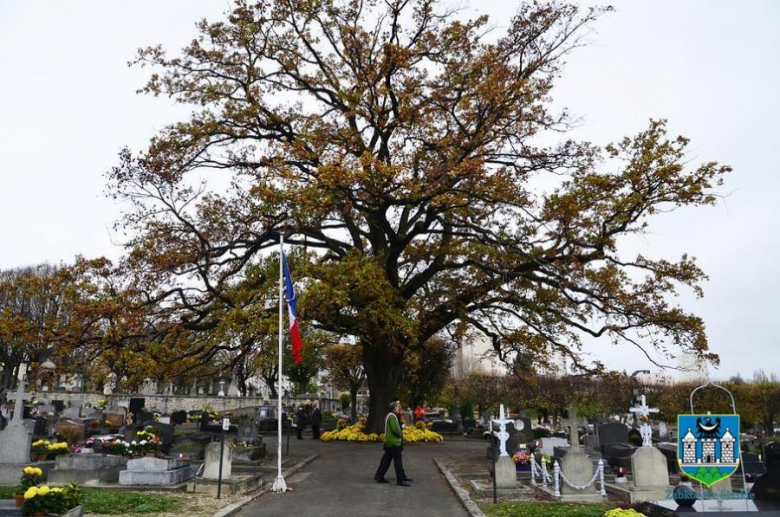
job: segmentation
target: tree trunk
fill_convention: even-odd
[[[389,403],[396,398],[397,390],[402,378],[403,370],[403,354],[396,353],[384,346],[378,347],[370,345],[363,345],[363,358],[369,392],[369,413],[365,431],[369,433],[373,432],[380,433],[384,431],[384,418],[387,412]]]
[[[351,423],[355,423],[357,420],[357,394],[360,388],[355,388],[350,390],[351,404],[351,415],[350,419]]]

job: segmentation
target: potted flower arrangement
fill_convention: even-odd
[[[40,439],[32,443],[30,452],[32,461],[45,461],[47,457],[49,452],[48,447],[51,443],[47,440]]]
[[[112,455],[116,455],[128,457],[132,457],[134,452],[131,443],[124,440],[117,439],[111,442],[108,449],[108,453]]]
[[[22,506],[22,513],[26,516],[45,516],[51,514],[62,516],[74,517],[83,515],[83,508],[82,503],[83,495],[81,489],[76,485],[70,485],[60,488],[51,488],[46,485],[42,486],[33,486],[27,489],[24,495],[24,502]]]
[[[153,432],[154,430],[151,426],[147,426],[144,430],[138,432],[136,436],[138,440],[131,443],[136,454],[140,456],[146,455],[147,456],[156,456],[160,454],[161,442],[158,436]]]
[[[70,453],[69,445],[65,442],[58,442],[56,443],[48,444],[47,448],[49,456],[54,457],[61,455],[65,455]]]
[[[31,487],[36,486],[43,473],[41,469],[36,467],[27,466],[23,470],[22,476],[20,478],[20,484],[14,497],[17,506],[21,507],[24,500],[24,493]]]
[[[516,467],[516,471],[531,471],[531,456],[529,452],[524,450],[522,450],[515,453],[512,457]]]

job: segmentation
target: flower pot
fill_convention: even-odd
[[[24,494],[14,494],[14,499],[17,507],[21,507],[23,505],[24,501]]]
[[[516,471],[529,471],[531,470],[531,466],[530,464],[524,465],[520,464],[516,464]]]

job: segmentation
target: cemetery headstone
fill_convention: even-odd
[[[121,471],[125,469],[128,459],[122,456],[94,453],[89,454],[73,454],[63,455],[56,458],[55,468],[48,473],[48,482],[54,484],[64,484],[77,483],[83,485],[91,485],[117,482]]]
[[[81,418],[81,406],[72,406],[65,408],[62,412],[62,416],[66,418],[74,419]]]
[[[212,442],[206,446],[205,452],[203,476],[204,479],[219,480],[220,455],[221,442]],[[222,456],[222,481],[229,480],[232,473],[232,457],[231,448],[225,444]]]
[[[147,427],[151,427],[153,431],[159,438],[161,442],[161,451],[165,454],[169,453],[173,443],[175,428],[169,424],[158,422],[152,422],[147,425]]]
[[[154,413],[141,411],[143,412],[136,414],[135,422],[141,425],[148,425],[154,422]]]
[[[145,403],[145,398],[131,398],[129,402],[129,406],[128,407],[130,412],[135,416],[134,423],[140,423],[137,417],[142,411],[144,407]]]
[[[497,488],[515,488],[517,481],[516,469],[514,463],[507,450],[507,441],[510,436],[506,426],[514,421],[506,418],[503,404],[500,404],[499,419],[494,420],[494,425],[499,425],[499,432],[497,436],[499,440],[499,446],[500,454],[494,464],[495,469],[494,474]]]
[[[55,433],[70,443],[71,443],[85,439],[85,424],[80,420],[65,418],[61,418],[55,425]]]
[[[597,426],[598,443],[603,453],[604,445],[610,445],[614,443],[628,444],[628,438],[629,428],[624,424],[616,422],[610,422]]]
[[[593,462],[581,449],[579,442],[578,427],[580,421],[577,417],[577,410],[573,406],[569,410],[569,416],[564,425],[568,424],[571,445],[569,450],[559,463],[562,472],[572,485],[585,488],[575,489],[565,482],[561,483],[561,500],[583,500],[587,501],[600,498],[597,492],[595,482],[585,487],[592,479],[594,472]]]
[[[112,429],[118,429],[125,425],[125,416],[124,412],[114,411],[107,411],[105,414],[105,426]]]
[[[187,461],[176,459],[171,459],[148,457],[127,460],[127,469],[119,472],[119,485],[166,486],[184,482],[194,476],[194,470]]]
[[[0,484],[14,484],[18,482],[19,473],[30,460],[30,449],[32,441],[32,435],[29,429],[24,424],[21,411],[14,410],[13,415],[5,429],[0,432]],[[24,381],[20,381],[16,392],[8,394],[8,402],[15,402],[15,408],[21,408],[24,402],[33,398],[30,393],[25,392]]]
[[[54,409],[54,412],[60,414],[64,411],[65,407],[65,402],[62,400],[52,400],[52,405]]]
[[[533,430],[531,420],[529,417],[520,416],[513,422],[513,429],[515,432],[514,438],[518,444],[530,444],[533,440]]]
[[[184,425],[187,421],[187,412],[182,410],[178,411],[175,411],[171,414],[170,419],[171,424],[180,425]]]
[[[756,501],[769,501],[780,502],[780,483],[780,442],[771,442],[764,446],[764,457],[766,473],[760,476],[756,479],[751,492],[755,497]]]
[[[46,418],[42,416],[38,416],[34,419],[35,421],[33,434],[37,436],[41,436],[43,437],[48,436],[48,430],[47,426],[48,422]]]

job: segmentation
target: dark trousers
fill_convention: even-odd
[[[302,439],[302,434],[304,430],[305,425],[303,424],[298,424],[297,427],[297,439]]]
[[[318,440],[320,435],[320,425],[316,425],[312,424],[312,428],[313,438],[314,440]]]
[[[399,483],[403,482],[406,478],[402,460],[402,447],[393,447],[385,448],[384,453],[382,457],[377,471],[374,478],[378,480],[384,479],[385,475],[389,469],[391,461],[393,462],[396,476],[396,482]]]

